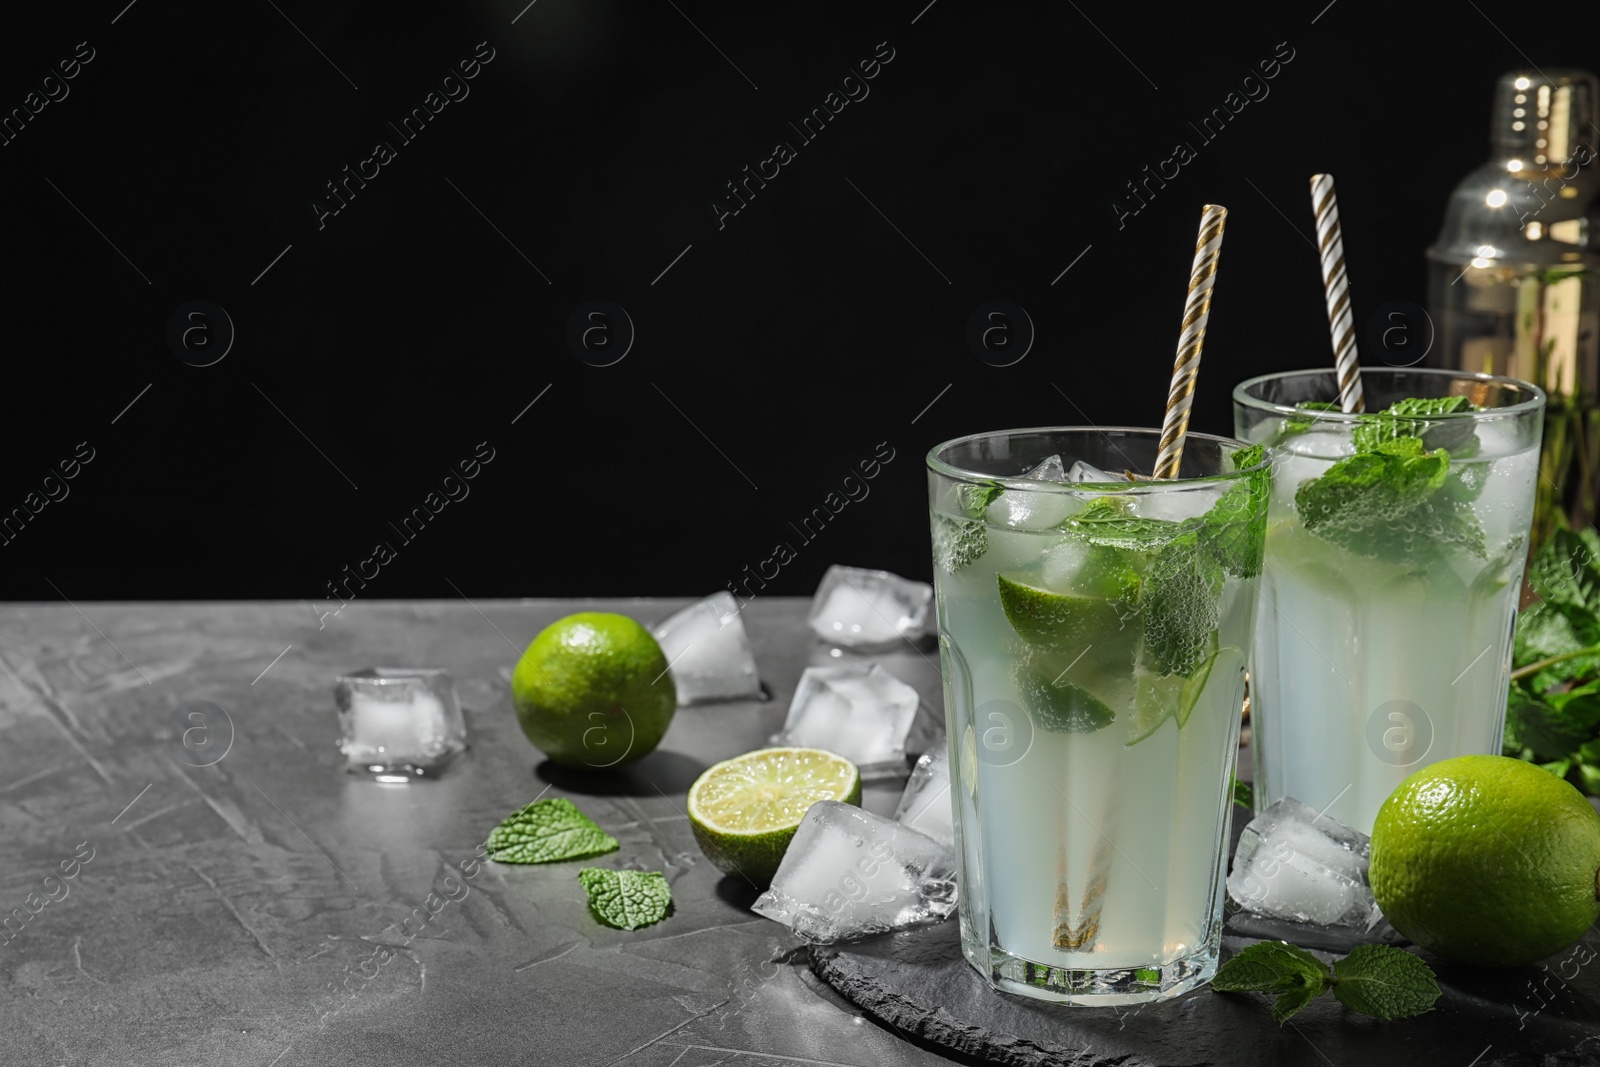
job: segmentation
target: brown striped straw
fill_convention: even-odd
[[[1209,204],[1204,206],[1189,282],[1180,337],[1167,400],[1154,476],[1159,479],[1177,478],[1188,425],[1227,214],[1226,208]]]
[[[1338,383],[1340,408],[1346,413],[1361,412],[1365,409],[1342,238],[1333,178],[1326,174],[1315,174],[1310,180],[1318,247]]]

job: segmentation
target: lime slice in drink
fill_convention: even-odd
[[[1213,632],[1209,635],[1206,657],[1191,675],[1160,675],[1140,667],[1134,669],[1134,697],[1128,723],[1128,738],[1125,745],[1131,746],[1151,736],[1169,718],[1175,718],[1180,729],[1187,723],[1219,657],[1217,635]]]
[[[1114,641],[1125,644],[1137,633],[1130,622],[1125,628],[1124,615],[1131,615],[1131,605],[1101,597],[1054,591],[1039,586],[1035,576],[1013,572],[998,574],[999,596],[1004,613],[1020,637],[1029,644],[1039,648],[1069,651],[1075,654],[1098,643]]]
[[[1066,676],[1066,670],[1053,675],[1048,667],[1032,664],[1018,664],[1014,672],[1014,682],[1035,724],[1041,729],[1059,733],[1090,733],[1109,725],[1115,718],[1114,710],[1082,684]]]
[[[719,869],[764,889],[770,882],[798,826],[812,804],[820,800],[838,800],[852,804],[860,803],[861,782],[858,770],[851,762],[833,753],[813,748],[775,748],[758,750],[711,766],[695,782],[688,793],[687,810],[692,832],[703,853]]]

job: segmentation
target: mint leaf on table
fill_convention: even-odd
[[[1213,989],[1221,993],[1258,991],[1276,995],[1273,1011],[1273,1019],[1282,1024],[1327,988],[1330,976],[1327,965],[1304,950],[1284,942],[1263,941],[1243,949],[1219,968],[1211,983]]]
[[[1388,1020],[1414,1016],[1430,1011],[1441,994],[1433,973],[1426,963],[1414,955],[1389,946],[1362,945],[1334,964],[1332,970],[1333,994],[1342,1004],[1354,1011]]]
[[[1272,1017],[1281,1025],[1313,999],[1331,987],[1336,998],[1350,1010],[1388,1020],[1421,1014],[1431,1009],[1440,993],[1432,971],[1421,959],[1392,946],[1362,945],[1330,968],[1311,953],[1285,942],[1263,942],[1248,946],[1220,966],[1211,984],[1214,990],[1224,993],[1256,991],[1276,995]]]
[[[586,857],[617,850],[620,842],[603,831],[566,798],[551,798],[534,802],[508,816],[490,834],[487,843],[490,858],[498,862],[530,864],[547,863]]]
[[[603,924],[619,929],[633,930],[651,925],[665,917],[671,902],[670,889],[662,872],[586,868],[579,871],[579,880],[588,895],[591,910]]]
[[[1450,474],[1448,451],[1441,449],[1426,451],[1418,437],[1401,437],[1379,443],[1373,452],[1359,452],[1338,461],[1319,477],[1300,484],[1295,495],[1296,508],[1307,530],[1358,555],[1410,560],[1456,546],[1480,556],[1486,555],[1483,528],[1469,505],[1443,492]]]
[[[1140,591],[1139,608],[1144,624],[1144,650],[1155,670],[1162,674],[1190,676],[1212,652],[1210,637],[1216,632],[1220,618],[1219,600],[1224,580],[1222,567],[1210,552],[1200,551],[1199,532],[1191,531],[1174,538],[1163,547],[1151,563]]]

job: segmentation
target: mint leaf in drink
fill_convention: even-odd
[[[1311,414],[1298,414],[1288,416],[1281,421],[1276,439],[1280,441],[1284,438],[1309,430],[1317,420]],[[1295,404],[1295,412],[1337,412],[1341,410],[1337,403],[1306,401]]]
[[[550,798],[534,802],[510,815],[491,832],[486,844],[491,860],[507,863],[547,863],[592,856],[616,850],[620,842],[603,831],[566,798]]]
[[[1382,412],[1359,415],[1351,436],[1356,449],[1363,452],[1376,451],[1381,443],[1404,437],[1419,438],[1427,450],[1445,448],[1459,457],[1476,449],[1475,427],[1470,419],[1437,419],[1436,417],[1481,410],[1463,395],[1438,398],[1407,398],[1396,402]]]
[[[1326,989],[1330,978],[1328,966],[1306,951],[1285,942],[1264,941],[1247,947],[1221,965],[1211,983],[1213,990],[1224,993],[1257,991],[1277,995],[1272,1016],[1280,1025]]]
[[[933,553],[936,564],[946,573],[954,573],[972,564],[984,555],[988,547],[987,534],[985,524],[977,519],[954,520],[942,515],[935,515],[932,532]]]
[[[955,486],[953,495],[957,506],[968,518],[981,519],[989,506],[1003,491],[1003,486],[994,483],[974,484],[962,484]]]
[[[1201,551],[1199,532],[1186,532],[1167,543],[1152,561],[1140,591],[1139,612],[1144,624],[1144,649],[1150,665],[1161,674],[1191,675],[1210,655],[1220,616],[1219,599],[1224,581],[1222,567],[1210,552]]]
[[[1320,477],[1300,484],[1294,502],[1305,528],[1357,555],[1415,561],[1444,550],[1463,548],[1481,557],[1486,554],[1482,527],[1470,506],[1442,492],[1450,475],[1449,454],[1445,449],[1426,451],[1420,438],[1400,437],[1379,443],[1374,451],[1360,452],[1336,462]]]
[[[1434,974],[1425,962],[1412,954],[1391,946],[1361,945],[1332,966],[1333,996],[1351,1010],[1382,1019],[1389,1020],[1419,1015],[1431,1010],[1440,993]]]
[[[654,924],[665,917],[671,902],[671,892],[663,874],[659,872],[586,868],[579,871],[579,880],[588,895],[591,909],[597,919],[606,925],[622,930],[633,930]]]
[[[1201,520],[1199,530],[1202,544],[1228,573],[1243,579],[1253,579],[1260,574],[1265,545],[1267,522],[1267,500],[1270,493],[1270,471],[1261,470],[1235,483],[1222,495]],[[1235,454],[1236,470],[1260,463],[1262,450],[1259,445]],[[1240,457],[1253,450],[1255,454],[1251,463],[1240,463]]]
[[[1060,524],[1059,529],[1071,537],[1099,546],[1150,552],[1159,549],[1183,532],[1184,525],[1174,521],[1139,517],[1131,514],[1131,501],[1124,496],[1094,498],[1080,511]]]

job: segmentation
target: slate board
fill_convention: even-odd
[[[1205,1063],[1238,1067],[1320,1067],[1352,1065],[1479,1067],[1600,1067],[1600,932],[1592,929],[1578,946],[1531,967],[1488,970],[1457,965],[1412,947],[1435,970],[1442,994],[1433,1011],[1417,1018],[1387,1022],[1350,1013],[1329,994],[1317,999],[1281,1028],[1270,1019],[1269,998],[1259,994],[1220,995],[1205,987],[1171,1000],[1139,1006],[1095,1008],[1053,1004],[995,991],[961,956],[957,920],[856,943],[810,948],[811,970],[845,998],[907,1039],[966,1059],[1018,1067],[1069,1064],[1079,1067],[1196,1067]],[[1230,933],[1223,937],[1224,958],[1258,939]],[[1249,814],[1235,811],[1234,844]]]
[[[844,997],[908,1039],[970,1058],[1017,1067],[1063,1064],[1123,1067],[1216,1064],[1232,1067],[1363,1064],[1498,1067],[1600,1065],[1600,944],[1595,944],[1596,957],[1566,982],[1556,972],[1565,952],[1540,967],[1488,970],[1457,966],[1416,949],[1437,972],[1442,995],[1432,1013],[1389,1023],[1350,1013],[1328,994],[1311,1003],[1281,1029],[1271,1021],[1267,998],[1259,994],[1221,995],[1204,988],[1168,1001],[1131,1008],[1092,1008],[1052,1004],[994,991],[961,956],[957,922],[953,920],[852,945],[811,947],[811,969]],[[1230,935],[1224,937],[1224,957],[1252,941]],[[1544,1009],[1530,990],[1548,979]]]

